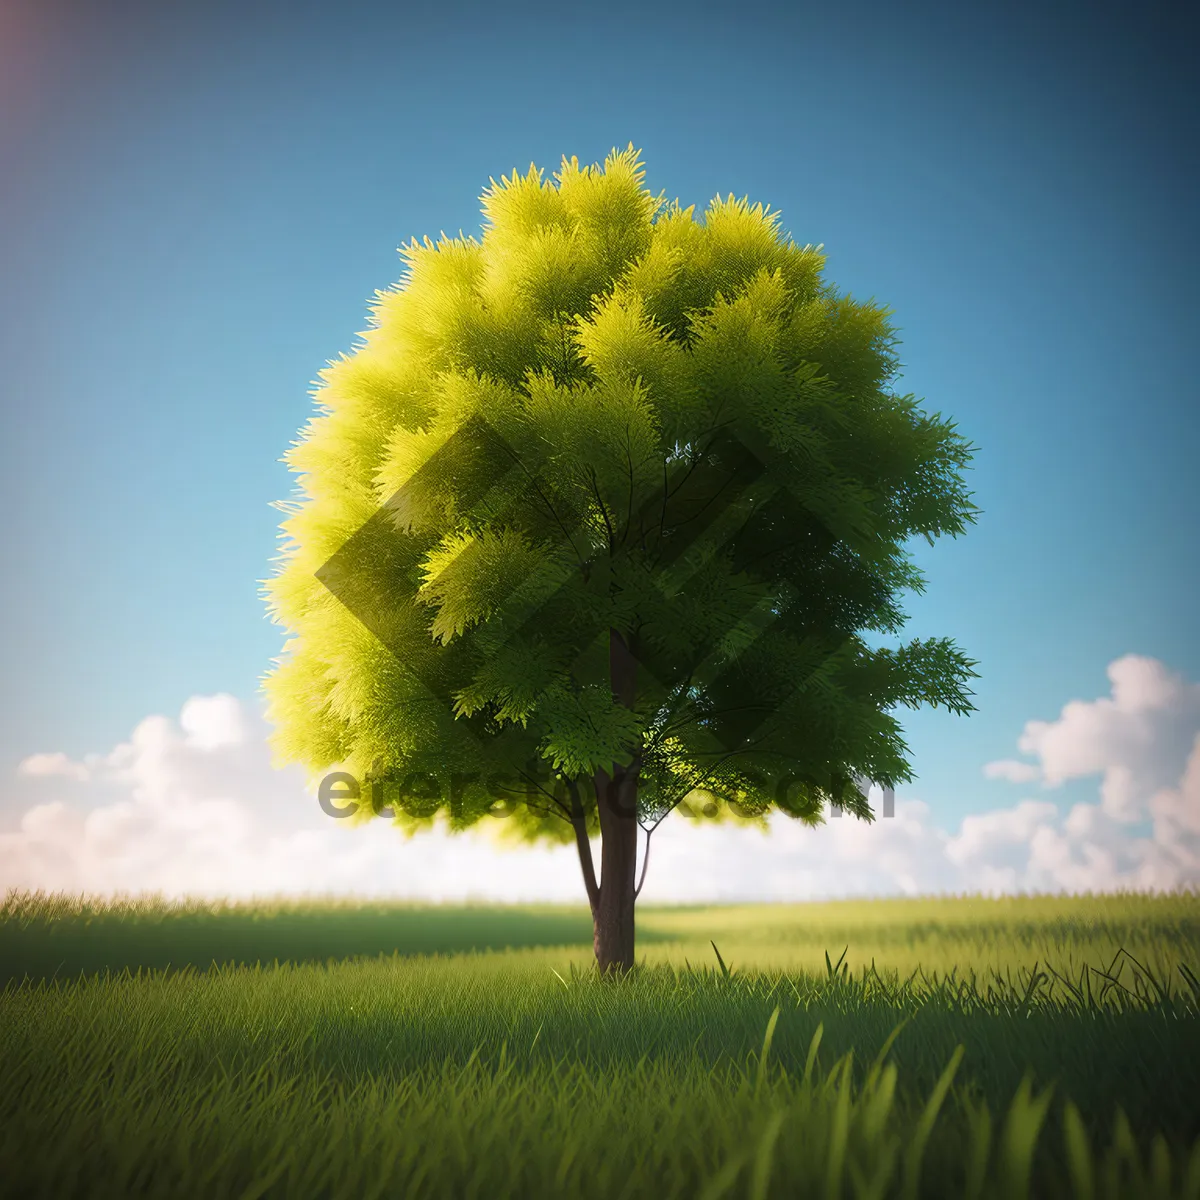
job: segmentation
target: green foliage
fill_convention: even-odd
[[[0,908],[0,943],[7,958],[37,950],[68,964],[55,982],[9,982],[0,992],[0,1195],[109,1196],[792,1196],[899,1196],[1175,1198],[1200,1196],[1200,1124],[1193,1068],[1199,1047],[1196,895],[973,899],[645,910],[642,935],[651,963],[616,986],[584,968],[590,926],[585,911],[453,909],[318,902],[164,905],[11,894]],[[804,938],[814,969],[761,965]],[[116,971],[173,947],[178,971]],[[504,953],[444,953],[496,944],[497,935],[526,948]],[[1111,951],[1112,939],[1128,937],[1138,966]],[[880,963],[852,968],[873,936]],[[73,978],[81,954],[90,954],[87,978]]]
[[[490,809],[487,777],[545,772],[578,782],[639,756],[639,816],[653,823],[690,796],[690,813],[753,819],[775,806],[813,824],[831,802],[869,820],[872,811],[850,781],[860,774],[892,787],[912,778],[893,706],[933,704],[966,714],[974,663],[945,638],[873,651],[860,635],[901,630],[900,592],[925,586],[902,543],[914,536],[959,535],[976,516],[961,476],[973,450],[948,423],[888,388],[898,366],[888,310],[838,293],[823,277],[824,255],[782,233],[779,214],[732,196],[713,199],[702,217],[646,190],[633,146],[593,167],[566,159],[551,182],[537,169],[494,182],[483,198],[483,236],[410,243],[402,282],[377,296],[363,344],[321,372],[317,413],[287,455],[301,494],[287,503],[281,566],[267,586],[272,617],[292,634],[266,683],[279,760],[395,781],[416,773],[473,775],[452,818],[457,829]],[[525,796],[508,832],[563,837],[567,807],[553,786]],[[613,698],[607,655],[611,629],[623,635],[638,662],[638,693],[631,709]],[[397,822],[412,829],[433,819],[438,808],[403,798],[394,807]],[[594,793],[579,788],[590,826],[595,829]],[[784,797],[773,783],[786,775],[798,781]]]

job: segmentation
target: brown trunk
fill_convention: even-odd
[[[636,796],[637,774],[617,767],[615,778],[602,770],[596,774],[596,788],[602,839],[600,880],[598,901],[594,909],[594,952],[599,969],[604,973],[628,971],[634,964],[635,936],[635,876],[637,843]]]
[[[602,973],[623,973],[633,967],[635,944],[635,881],[637,842],[637,791],[640,762],[636,753],[628,767],[614,764],[611,771],[599,770],[594,778],[602,842],[600,877],[597,900],[593,907],[594,929],[594,950],[598,967]],[[635,702],[636,661],[619,632],[610,632],[610,671],[614,699],[631,708]]]

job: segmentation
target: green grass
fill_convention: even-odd
[[[9,1196],[372,1196],[1188,1196],[1200,1199],[1200,904],[1194,895],[950,900],[646,910],[639,915],[641,970],[627,981],[601,981],[588,970],[589,928],[584,911],[293,904],[234,906],[105,905],[16,896],[0,908],[0,966],[8,982],[0,998],[0,1191]]]

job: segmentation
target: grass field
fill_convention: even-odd
[[[267,1196],[892,1197],[1200,1197],[1200,896],[1190,895],[927,900],[641,910],[638,973],[616,982],[590,972],[590,919],[583,908],[451,908],[323,903],[242,905],[93,903],[11,894],[0,910],[0,1192],[16,1196]]]

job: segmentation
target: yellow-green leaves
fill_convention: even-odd
[[[626,151],[610,153],[602,170],[565,157],[553,183],[542,180],[542,172],[532,164],[524,178],[516,173],[495,182],[483,198],[487,226],[484,240],[488,294],[494,301],[514,294],[542,314],[561,312],[573,318],[586,310],[594,294],[606,290],[632,260],[644,252],[651,242],[653,216],[663,202],[650,196],[643,186],[644,170],[631,144]]]
[[[628,521],[631,496],[635,504],[643,500],[647,490],[661,479],[663,458],[657,414],[643,383],[616,375],[592,385],[565,387],[556,383],[548,372],[528,377],[526,411],[530,440],[536,442],[545,480],[556,490],[568,494],[576,511],[589,513],[594,534],[609,542],[616,541],[621,527]]]
[[[755,274],[742,293],[732,299],[720,298],[709,312],[693,321],[695,340],[691,355],[692,367],[710,411],[728,420],[742,414],[750,417],[765,430],[770,430],[780,420],[788,401],[789,377],[779,350],[781,320],[788,305],[788,295],[781,274],[768,275],[765,271]]]
[[[459,372],[443,372],[427,391],[433,415],[424,428],[415,431],[398,426],[392,430],[373,480],[378,504],[389,503],[403,488],[413,489],[413,501],[395,512],[396,520],[406,519],[423,525],[433,521],[438,532],[468,515],[455,500],[455,494],[471,482],[460,473],[467,455],[453,455],[460,470],[453,472],[439,471],[432,461],[437,453],[452,444],[474,418],[484,421],[500,438],[518,433],[513,424],[519,419],[521,398],[514,388],[491,376],[469,369]],[[433,507],[422,515],[415,511],[416,490],[427,498],[422,502]]]
[[[554,685],[548,692],[545,705],[550,731],[543,744],[543,753],[554,769],[568,776],[592,776],[597,769],[611,769],[613,763],[629,764],[630,748],[637,745],[643,726],[637,713],[613,702],[611,691],[607,685],[592,685],[576,688]]]
[[[576,323],[574,337],[583,361],[603,383],[641,384],[667,441],[672,444],[692,426],[700,412],[700,401],[686,352],[668,331],[654,321],[641,294],[634,288],[623,288],[601,300],[594,312]]]
[[[422,568],[423,582],[416,595],[420,601],[435,608],[437,613],[430,631],[435,640],[445,643],[462,632],[470,625],[485,619],[540,566],[543,557],[519,530],[505,529],[499,531],[485,530],[478,534],[450,534],[428,555]]]
[[[502,176],[499,184],[492,178],[490,187],[482,196],[482,207],[485,220],[486,239],[491,242],[522,239],[546,227],[569,228],[571,223],[564,197],[553,184],[542,179],[543,171],[531,163],[528,173],[521,177],[515,170],[511,177]]]
[[[577,158],[565,159],[558,175],[560,196],[591,252],[614,279],[634,259],[646,250],[652,235],[652,219],[662,205],[664,198],[651,196],[644,188],[644,169],[631,143],[624,152],[609,154],[602,172],[593,167],[580,168]]]
[[[606,283],[600,264],[589,254],[584,240],[577,229],[546,227],[529,234],[521,243],[502,255],[494,253],[494,247],[489,246],[488,271],[483,302],[501,306],[519,303],[526,307],[532,317],[557,323],[560,316],[564,322],[591,306],[593,294]]]
[[[490,181],[481,236],[410,241],[401,282],[375,294],[363,343],[322,370],[316,413],[286,457],[303,494],[287,506],[280,570],[266,587],[272,616],[294,635],[269,683],[280,753],[319,769],[337,759],[365,770],[506,770],[535,758],[575,775],[640,754],[639,803],[656,815],[693,788],[718,797],[722,813],[758,814],[774,800],[756,778],[784,768],[813,781],[787,808],[801,820],[817,820],[835,779],[869,764],[876,777],[905,778],[898,730],[880,704],[937,701],[962,712],[968,661],[946,650],[877,660],[846,652],[861,629],[897,631],[896,590],[919,583],[897,546],[911,534],[961,530],[971,511],[959,471],[970,451],[949,424],[882,390],[895,365],[886,310],[841,296],[822,280],[823,252],[789,239],[775,210],[720,196],[701,213],[652,193],[633,145],[589,167],[567,157],[551,180],[538,167]],[[635,708],[615,702],[609,676],[611,630],[627,635],[638,666]],[[545,816],[531,812],[521,828],[541,834]]]
[[[839,390],[848,396],[858,398],[871,395],[895,373],[899,361],[894,353],[895,335],[889,321],[889,311],[870,302],[858,302],[849,297],[829,293],[800,307],[792,319],[792,335],[798,352],[820,365],[823,372],[838,380]]]

